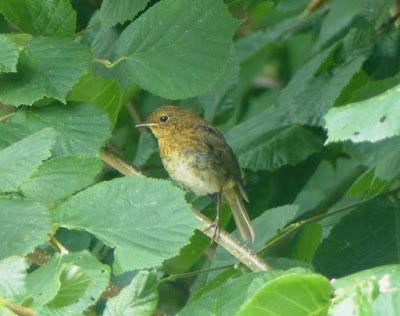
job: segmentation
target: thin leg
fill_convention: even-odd
[[[215,238],[215,237],[219,237],[220,229],[220,215],[221,203],[222,197],[221,192],[218,192],[216,198],[217,196],[217,198],[216,217],[214,222],[215,226],[214,234],[213,235],[212,242],[214,242]]]
[[[206,231],[212,228],[214,229],[213,237],[212,238],[211,242],[212,244],[215,240],[217,236],[218,238],[220,231],[220,215],[221,203],[222,197],[221,192],[215,194],[216,200],[216,216],[214,222],[208,227],[207,227]]]

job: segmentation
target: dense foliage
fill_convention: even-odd
[[[239,315],[400,315],[400,84],[400,3],[396,0],[74,0],[0,0],[0,315]],[[211,218],[215,216],[215,202],[184,192],[171,183],[161,165],[156,143],[150,132],[133,128],[155,108],[167,102],[190,107],[219,128],[237,154],[250,198],[248,207],[257,235],[256,243],[247,245],[274,269],[254,272],[198,230],[202,223],[192,213],[193,206]],[[145,175],[122,176],[115,168],[116,155],[140,169]],[[223,229],[236,235],[228,206],[223,206]]]

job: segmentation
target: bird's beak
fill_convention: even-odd
[[[135,125],[136,128],[141,127],[148,127],[157,126],[160,124],[154,123],[141,123],[143,124],[139,124]]]

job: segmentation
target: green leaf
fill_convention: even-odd
[[[390,265],[367,270],[336,280],[332,283],[335,289],[335,295],[330,310],[330,315],[336,316],[347,315],[398,315],[400,312],[400,265]]]
[[[81,313],[88,307],[96,303],[100,296],[107,286],[109,281],[110,275],[109,267],[100,263],[97,259],[87,251],[76,253],[72,253],[62,256],[56,255],[48,262],[33,272],[28,277],[28,292],[31,296],[33,300],[31,306],[38,310],[40,315],[76,315]]]
[[[154,5],[124,30],[116,43],[116,52],[122,61],[119,67],[129,79],[154,94],[171,99],[180,99],[199,95],[209,91],[223,75],[232,47],[232,37],[237,24],[221,1],[207,0],[165,0]]]
[[[71,37],[74,35],[76,24],[76,13],[73,9],[69,0],[2,0],[0,3],[0,11],[8,21],[22,31],[34,35],[38,35],[60,37]]]
[[[62,264],[60,255],[55,255],[52,259],[34,271],[28,274],[26,281],[27,289],[29,296],[32,300],[30,304],[31,307],[35,308],[43,306],[52,300],[57,294],[61,287],[60,277],[62,270]]]
[[[294,219],[298,209],[298,205],[285,205],[283,206],[274,208],[266,211],[261,215],[252,221],[252,224],[256,233],[256,239],[255,243],[246,245],[252,250],[257,251],[264,247],[265,243],[273,238],[279,230],[283,229],[288,223]],[[218,267],[230,264],[233,264],[237,261],[225,249],[219,246],[217,248],[215,256],[212,263],[212,267]],[[233,236],[239,237],[237,230],[234,230]]]
[[[17,124],[31,132],[35,132],[43,129],[47,127],[52,127],[57,131],[58,135],[52,152],[54,157],[65,156],[76,156],[80,155],[95,156],[98,154],[99,150],[110,136],[110,123],[106,114],[93,105],[87,104],[75,104],[59,107],[51,105],[47,107],[35,108],[30,111],[19,111],[12,117],[11,124]]]
[[[48,239],[51,232],[51,228],[48,211],[42,206],[36,203],[20,200],[16,200],[0,199],[0,216],[2,219],[0,222],[0,259],[16,255],[21,256],[31,251],[36,246],[44,242]]]
[[[114,269],[118,273],[136,269],[158,266],[166,259],[176,255],[181,247],[185,245],[192,234],[198,223],[191,213],[190,207],[184,200],[183,192],[164,181],[140,177],[127,177],[100,183],[85,190],[72,197],[54,212],[54,222],[59,225],[70,229],[85,230],[91,233],[108,245],[116,248],[114,254],[115,258]]]
[[[317,223],[310,223],[305,226],[302,229],[297,235],[295,239],[291,241],[291,251],[290,258],[307,262],[312,262],[315,253],[322,240],[322,234],[323,230],[321,225]]]
[[[262,137],[252,140],[248,139],[248,143],[245,148],[241,148],[238,152],[238,158],[241,166],[255,171],[260,170],[268,170],[273,171],[285,165],[297,165],[311,155],[322,150],[323,144],[322,139],[310,131],[299,125],[292,125],[292,126],[277,130],[262,136]],[[231,131],[228,137],[235,138],[235,132]],[[236,141],[233,148],[236,148]]]
[[[149,0],[103,0],[100,10],[100,15],[102,22],[104,26],[112,26],[119,23],[123,23],[134,18],[137,14],[145,8]]]
[[[95,158],[76,157],[72,156],[52,159],[43,163],[35,173],[31,177],[31,178],[23,183],[20,189],[24,196],[30,199],[43,203],[52,203],[58,200],[65,198],[82,189],[88,186],[94,182],[94,178],[99,174],[102,168],[102,164],[100,160]]]
[[[229,95],[234,93],[239,80],[239,65],[236,57],[233,53],[229,59],[228,64],[222,77],[212,89],[206,94],[199,97],[198,99],[202,106],[204,110],[204,118],[211,122],[217,114],[221,107],[226,103],[235,103],[235,96]]]
[[[341,276],[367,268],[380,265],[395,263],[399,261],[399,256],[398,252],[399,244],[399,239],[398,222],[399,224],[398,206],[393,204],[384,198],[379,198],[363,204],[340,221],[330,232],[329,236],[323,240],[314,257],[314,265],[323,273],[330,276]]]
[[[347,143],[345,146],[346,152],[356,161],[361,164],[375,169],[375,175],[379,178],[388,181],[392,180],[399,174],[400,160],[400,137],[396,136],[373,143],[366,142],[364,143]]]
[[[148,316],[152,315],[157,306],[158,296],[157,290],[158,282],[156,274],[154,272],[140,271],[133,279],[131,283],[126,287],[122,289],[119,295],[108,300],[104,312],[104,316],[120,316],[129,315]]]
[[[3,34],[0,34],[0,73],[5,72],[16,72],[17,70],[17,66],[19,54],[16,44],[9,39],[8,37]]]
[[[113,125],[115,124],[122,104],[122,99],[119,84],[114,80],[107,79],[90,73],[83,76],[68,95],[66,100],[94,104],[96,105],[107,113]]]
[[[25,280],[26,274],[27,264],[24,258],[18,257],[10,257],[0,261],[0,300],[16,301],[20,297],[25,294]]]
[[[189,316],[206,315],[236,315],[242,304],[255,294],[257,290],[267,282],[283,274],[282,272],[276,271],[266,273],[262,272],[245,274],[235,279],[230,280],[211,290],[206,292],[201,296],[190,302],[184,308],[179,314],[180,316],[191,315]]]
[[[359,197],[365,199],[371,198],[379,194],[388,187],[388,183],[386,181],[382,180],[375,175],[374,169],[369,169],[363,173],[352,185],[347,191],[346,195],[352,197]]]
[[[296,274],[283,275],[269,282],[245,303],[237,314],[238,316],[251,315],[279,315],[283,316],[288,315],[326,315],[330,304],[331,286],[328,280],[322,276],[309,274],[308,275]]]
[[[35,102],[45,97],[52,98],[65,102],[65,97],[72,87],[85,72],[89,66],[91,61],[91,54],[88,48],[80,44],[67,39],[47,38],[39,37],[31,40],[21,54],[19,61],[17,74],[0,74],[0,84],[2,88],[0,91],[0,99],[3,103],[11,105],[18,106],[22,104],[27,105],[31,105]]]
[[[51,149],[54,143],[56,136],[54,129],[48,128],[27,137],[22,140],[11,145],[5,148],[0,151],[0,192],[8,192],[17,191],[21,184],[30,177],[43,161],[51,155]]]
[[[350,140],[354,142],[361,142],[366,141],[375,142],[390,137],[400,135],[400,113],[398,110],[399,104],[398,100],[400,95],[400,85],[399,85],[378,96],[367,100],[350,104],[346,106],[331,109],[325,117],[328,134],[327,143],[339,141]]]

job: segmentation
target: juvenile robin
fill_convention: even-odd
[[[162,163],[169,174],[178,184],[200,196],[207,195],[215,195],[217,199],[217,213],[214,224],[216,235],[219,230],[221,195],[227,200],[233,214],[236,225],[243,239],[254,242],[255,234],[246,210],[243,199],[248,202],[248,198],[243,186],[239,164],[232,150],[220,132],[209,123],[188,109],[170,105],[158,108],[147,117],[147,123],[136,125],[136,127],[146,126],[150,128],[158,141]]]

